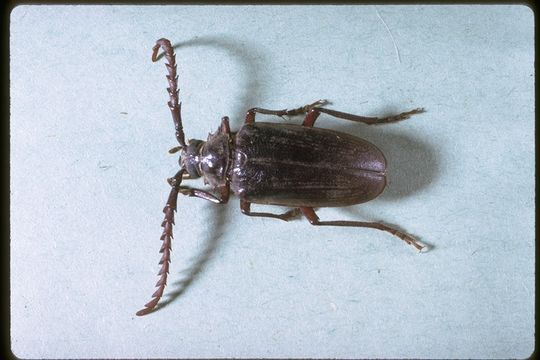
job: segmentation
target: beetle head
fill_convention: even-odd
[[[201,148],[205,142],[201,140],[194,139],[190,139],[189,144],[181,149],[181,155],[179,161],[180,166],[185,169],[188,173],[190,178],[195,179],[201,176],[200,168],[201,156]]]

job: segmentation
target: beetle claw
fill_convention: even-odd
[[[420,253],[428,251],[427,246],[419,242],[415,239],[412,237],[408,235],[405,235],[402,239],[408,243],[410,245],[414,246]]]
[[[419,253],[424,253],[430,251],[433,247],[434,246],[430,245],[420,242],[421,241],[417,241],[415,242],[423,248],[419,249]]]

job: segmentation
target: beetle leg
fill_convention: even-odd
[[[245,120],[245,124],[251,124],[255,122],[255,114],[257,113],[282,117],[286,115],[289,116],[293,116],[297,115],[304,114],[315,108],[322,106],[329,103],[327,100],[321,99],[309,104],[290,110],[286,109],[278,110],[273,110],[262,108],[253,108],[247,111]]]
[[[245,120],[245,124],[251,124],[255,122],[255,114],[258,113],[270,115],[275,115],[281,117],[282,117],[287,114],[287,109],[279,110],[272,110],[261,108],[253,108],[249,110],[248,109]]]
[[[324,108],[320,107],[312,107],[304,119],[303,126],[309,127],[313,127],[315,121],[320,114],[321,113],[325,113],[335,117],[347,120],[357,122],[361,122],[370,125],[375,124],[379,124],[395,122],[409,118],[412,115],[422,113],[425,111],[423,108],[417,108],[413,110],[405,112],[395,115],[382,118],[374,117],[366,117]]]
[[[373,228],[384,231],[388,232],[404,241],[408,244],[413,246],[420,251],[425,248],[414,239],[414,238],[407,234],[396,229],[390,227],[381,223],[373,222],[349,221],[320,221],[313,208],[307,207],[301,207],[300,209],[304,215],[309,221],[312,225],[321,226],[334,226],[357,227],[362,227]]]
[[[277,214],[262,212],[251,212],[250,207],[251,203],[245,200],[240,200],[240,205],[241,211],[244,215],[256,217],[263,217],[276,218],[281,220],[288,221],[296,217],[300,214],[300,208],[295,208],[281,214]]]
[[[313,109],[311,110],[310,110],[304,119],[302,126],[309,127],[313,127],[314,124],[316,120],[320,114],[320,112],[314,109]]]
[[[181,194],[186,196],[195,197],[207,200],[217,204],[223,204],[228,202],[229,198],[230,189],[228,184],[218,188],[219,193],[220,191],[221,198],[216,197],[215,195],[209,192],[202,190],[198,189],[194,189],[186,186],[179,186],[177,191]]]
[[[230,186],[228,182],[227,184],[218,188],[219,192],[220,192],[221,198],[222,203],[227,203],[229,199],[230,191]]]

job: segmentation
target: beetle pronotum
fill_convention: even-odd
[[[168,180],[171,190],[163,211],[165,215],[162,225],[163,229],[159,278],[152,299],[136,315],[146,315],[155,308],[163,294],[168,276],[174,219],[178,194],[205,199],[217,204],[228,203],[230,190],[239,198],[242,213],[249,216],[266,217],[287,221],[300,215],[305,216],[312,225],[325,226],[368,227],[388,232],[420,250],[425,247],[408,234],[378,222],[346,221],[320,221],[313,208],[347,206],[372,200],[382,192],[386,184],[386,160],[383,154],[377,147],[365,140],[344,133],[313,127],[319,115],[323,113],[341,119],[368,124],[378,124],[395,122],[425,111],[421,108],[384,118],[360,116],[325,108],[326,101],[320,100],[305,106],[289,110],[272,110],[261,108],[252,108],[247,111],[244,125],[236,132],[231,132],[228,117],[223,117],[216,133],[210,134],[206,141],[191,139],[186,143],[183,130],[177,84],[178,80],[174,50],[169,40],[160,38],[153,48],[152,61],[156,62],[159,49],[163,48],[166,60],[169,100],[168,105],[171,111],[178,146],[170,150],[171,154],[180,151],[180,170]],[[305,114],[302,125],[254,122],[256,113],[282,117]],[[251,211],[251,203],[287,206],[293,209],[280,214]],[[182,179],[195,179],[200,177],[212,188],[213,192],[182,185]]]

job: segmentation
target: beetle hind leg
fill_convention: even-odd
[[[376,117],[369,117],[361,116],[325,108],[321,107],[312,107],[308,112],[306,116],[302,125],[308,127],[313,127],[316,120],[321,113],[325,113],[338,118],[355,122],[359,122],[364,123],[369,125],[390,123],[400,121],[408,118],[412,115],[421,113],[425,112],[424,108],[417,108],[410,111],[404,112],[394,115],[382,118]]]
[[[281,117],[286,116],[293,116],[298,115],[305,114],[309,112],[313,109],[318,108],[322,106],[330,104],[330,102],[324,99],[320,99],[312,103],[297,108],[291,109],[273,110],[262,108],[255,107],[248,110],[245,120],[245,124],[251,124],[255,122],[255,114],[258,113],[268,115],[273,115]]]
[[[301,214],[301,208],[294,208],[284,213],[280,214],[269,213],[263,212],[251,212],[251,203],[245,200],[240,200],[241,211],[244,215],[256,217],[265,217],[274,218],[282,220],[287,221],[291,220],[297,217]]]
[[[356,227],[361,227],[372,228],[388,232],[404,241],[408,244],[413,246],[421,252],[426,246],[422,245],[415,239],[411,236],[403,232],[396,229],[390,227],[381,223],[373,222],[349,221],[320,221],[313,208],[307,207],[301,207],[300,210],[309,221],[312,225],[321,226],[333,226]]]
[[[424,108],[418,108],[395,115],[380,118],[378,117],[369,117],[351,114],[322,107],[331,103],[323,98],[310,104],[304,105],[304,106],[292,109],[273,110],[255,107],[248,110],[245,119],[245,124],[251,124],[255,122],[255,117],[256,113],[279,116],[280,117],[307,114],[302,125],[306,127],[313,127],[316,120],[321,113],[325,113],[337,118],[351,121],[364,123],[368,125],[390,123],[400,121],[408,118],[413,115],[425,112]]]

